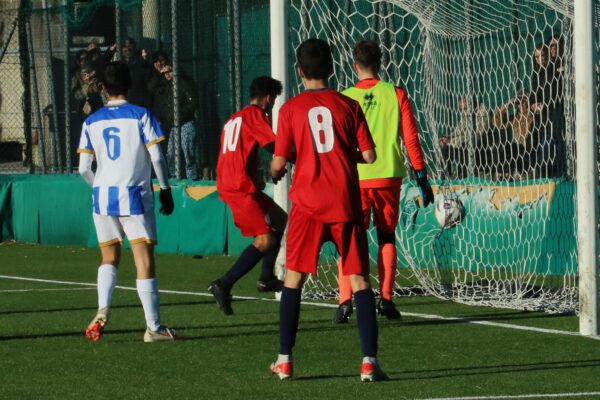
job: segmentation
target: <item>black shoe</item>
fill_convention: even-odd
[[[384,316],[390,320],[396,320],[401,319],[401,313],[397,310],[393,301],[389,300],[381,299],[378,304],[377,309],[379,315]]]
[[[262,280],[257,281],[257,288],[258,292],[264,293],[265,292],[280,292],[282,289],[283,285],[283,281],[280,280],[276,278],[274,278],[269,281],[265,282],[261,281]]]
[[[219,279],[209,283],[208,290],[214,297],[219,307],[225,315],[230,315],[234,313],[231,306],[232,298],[230,292],[230,290],[224,287]]]
[[[353,312],[353,307],[352,302],[353,301],[349,300],[340,304],[334,316],[333,321],[332,319],[333,324],[340,324],[347,323],[349,319]]]

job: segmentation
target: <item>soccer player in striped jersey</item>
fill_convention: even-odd
[[[273,153],[275,138],[269,117],[276,98],[282,91],[282,83],[266,75],[253,80],[250,89],[250,104],[231,116],[224,125],[221,137],[221,149],[217,165],[217,187],[220,198],[227,204],[231,211],[235,225],[239,228],[243,236],[254,237],[253,242],[243,251],[234,264],[223,276],[210,283],[209,288],[221,310],[227,315],[231,315],[233,311],[231,305],[231,290],[236,282],[249,272],[262,259],[262,268],[257,287],[260,292],[281,291],[282,282],[274,275],[274,265],[280,246],[282,234],[287,220],[287,214],[273,200],[262,192],[263,181],[259,185],[256,180],[259,146]]]
[[[98,298],[98,312],[85,331],[86,336],[93,341],[99,340],[108,321],[110,306],[120,260],[122,239],[125,234],[130,241],[137,273],[136,288],[144,310],[147,327],[143,338],[145,342],[151,342],[180,339],[173,330],[160,324],[159,307],[159,294],[155,268],[154,251],[156,240],[156,228],[154,212],[154,198],[151,180],[151,168],[153,167],[160,185],[160,212],[166,215],[173,213],[174,205],[166,173],[166,165],[160,147],[155,144],[165,139],[153,114],[145,108],[129,104],[125,98],[132,82],[129,68],[123,62],[112,62],[105,68],[103,76],[103,88],[109,99],[107,105],[88,117],[84,122],[78,151],[80,155],[79,173],[93,189],[93,218],[101,251],[102,263],[98,270],[97,282]],[[94,156],[97,164],[96,172],[91,171]]]
[[[373,163],[376,157],[373,142],[363,114],[357,102],[327,87],[327,79],[333,72],[333,61],[329,45],[324,40],[310,39],[301,44],[297,51],[298,71],[306,90],[284,104],[280,111],[274,158],[271,164],[271,172],[274,179],[279,179],[285,172],[286,163],[296,149],[296,163],[289,197],[292,204],[289,219],[286,255],[286,272],[280,305],[280,346],[278,358],[271,366],[271,371],[281,379],[292,377],[292,353],[298,328],[302,288],[307,274],[316,274],[320,249],[324,241],[334,241],[343,262],[343,274],[348,275],[355,294],[360,341],[363,357],[360,372],[362,381],[382,380],[387,378],[377,362],[378,333],[374,295],[369,282],[368,244],[360,206],[360,194],[356,162]]]
[[[358,166],[362,208],[365,228],[369,228],[372,212],[374,225],[377,229],[378,251],[378,266],[380,299],[377,307],[379,314],[390,319],[399,319],[401,315],[392,300],[397,262],[397,255],[395,241],[395,232],[399,216],[399,202],[402,179],[406,174],[404,157],[401,148],[402,142],[406,148],[410,163],[415,171],[424,206],[433,202],[433,193],[427,178],[424,159],[412,110],[406,92],[390,83],[379,80],[377,75],[381,65],[381,50],[374,40],[364,40],[356,43],[353,52],[354,61],[353,66],[359,80],[354,87],[344,90],[343,94],[359,102],[364,113],[375,144],[378,150],[377,162]],[[339,303],[340,303],[332,321],[337,324],[347,322],[352,312],[352,291],[349,279],[342,274],[341,264],[338,262]]]

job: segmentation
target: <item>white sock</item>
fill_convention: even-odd
[[[375,357],[363,357],[363,363],[377,364],[377,358]]]
[[[117,268],[110,264],[103,264],[98,268],[97,281],[98,303],[98,309],[110,307],[113,291],[116,285],[117,277]]]
[[[157,279],[153,278],[151,279],[136,280],[137,291],[143,307],[146,321],[147,327],[154,331],[157,331],[160,325],[159,304],[159,298],[158,283]]]
[[[282,363],[288,362],[292,362],[292,356],[290,355],[279,354],[277,360],[275,364],[278,365]]]

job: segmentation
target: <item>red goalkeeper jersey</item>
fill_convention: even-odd
[[[263,147],[276,140],[268,117],[263,109],[255,105],[249,105],[231,116],[224,125],[221,136],[221,143],[217,166],[217,188],[220,193],[249,193],[256,192],[254,180],[257,172],[258,158],[258,147]]]
[[[362,218],[360,193],[356,163],[356,152],[375,148],[362,110],[357,102],[333,90],[325,89],[304,92],[286,102],[280,110],[275,151],[275,155],[290,159],[293,146],[296,150],[296,163],[289,197],[294,207],[315,219],[325,223],[350,221]]]

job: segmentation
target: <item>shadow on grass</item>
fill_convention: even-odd
[[[24,314],[35,313],[69,312],[74,311],[89,311],[93,312],[97,310],[96,305],[91,307],[76,307],[64,308],[66,307],[56,308],[33,309],[27,310],[20,310],[0,311],[0,315]],[[199,305],[214,304],[214,300],[210,300],[179,302],[169,302],[161,303],[161,307],[181,306],[190,305]],[[111,310],[120,309],[137,308],[141,307],[141,303],[136,303],[132,304],[118,305],[111,306]]]
[[[600,359],[584,360],[553,361],[533,363],[513,364],[483,365],[475,365],[471,367],[464,367],[437,369],[415,370],[397,372],[402,376],[397,380],[416,380],[435,379],[455,377],[490,375],[504,373],[526,372],[556,370],[600,367]]]

